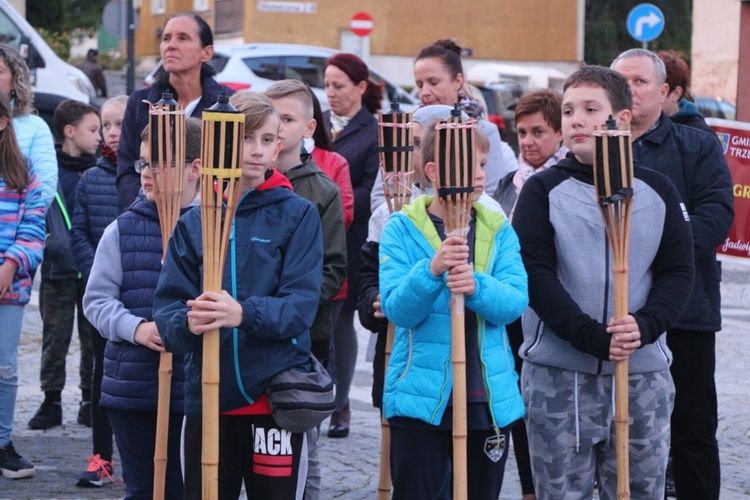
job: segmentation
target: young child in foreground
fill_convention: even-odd
[[[563,141],[571,153],[557,165],[528,179],[519,197],[513,223],[521,241],[522,255],[529,277],[530,308],[524,316],[521,354],[524,359],[521,381],[534,482],[540,498],[591,498],[596,480],[601,499],[617,498],[616,444],[614,418],[614,361],[629,360],[630,452],[630,486],[632,498],[663,498],[674,390],[669,370],[671,358],[663,333],[676,322],[689,297],[693,278],[693,247],[688,215],[669,179],[651,170],[636,167],[630,232],[629,281],[629,314],[613,319],[612,257],[593,180],[594,130],[612,116],[621,129],[629,124],[633,99],[628,84],[617,72],[601,67],[587,65],[566,80],[562,108]]]
[[[474,499],[497,499],[502,485],[510,424],[522,416],[524,412],[504,325],[518,318],[527,305],[526,275],[521,260],[517,238],[507,219],[477,203],[484,187],[488,141],[477,130],[474,200],[468,238],[445,235],[443,205],[431,196],[421,196],[390,217],[380,240],[380,288],[382,309],[386,317],[396,325],[394,344],[386,376],[383,412],[389,423],[391,435],[391,470],[394,499],[437,498],[451,472],[452,452],[452,389],[450,293],[464,293],[466,310],[466,349],[468,445],[468,497]],[[427,128],[422,132],[421,151],[425,175],[434,185],[437,169],[434,159],[434,129]]]
[[[180,219],[171,240],[156,292],[154,317],[168,351],[186,354],[185,375],[185,498],[201,498],[201,463],[202,419],[201,395],[203,332],[221,328],[219,447],[219,493],[221,498],[238,498],[243,482],[250,499],[300,499],[308,472],[305,433],[292,433],[278,426],[273,419],[265,393],[269,381],[276,373],[292,368],[310,372],[310,328],[317,310],[321,284],[323,253],[320,219],[314,206],[292,192],[290,183],[284,176],[270,167],[279,152],[279,118],[269,98],[253,93],[253,101],[244,107],[245,131],[242,173],[234,225],[244,229],[234,231],[229,243],[221,292],[202,292],[202,238],[200,209],[196,207]]]

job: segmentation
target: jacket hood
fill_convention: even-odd
[[[128,210],[139,214],[150,219],[160,221],[158,212],[158,208],[155,202],[149,202],[144,193],[140,193],[134,202],[130,206]],[[199,205],[198,200],[197,199],[180,209],[181,216],[194,207]]]
[[[673,121],[680,123],[686,119],[699,118],[703,118],[702,114],[699,111],[695,104],[685,99],[681,99],[678,104],[680,109],[676,114],[672,117]]]
[[[117,171],[117,166],[107,159],[102,156],[97,159],[96,166],[100,168],[113,175],[116,175]]]
[[[591,165],[584,164],[578,161],[572,152],[568,152],[566,156],[552,168],[559,168],[570,172],[578,177],[582,175],[589,179],[593,180],[593,166]]]
[[[403,207],[401,213],[407,217],[427,241],[434,251],[437,251],[442,243],[433,223],[428,214],[427,209],[434,200],[434,196],[428,195],[422,195]],[[507,221],[505,217],[475,201],[472,205],[474,212],[474,217],[479,220],[490,230],[492,234],[496,233]]]
[[[275,169],[271,168],[273,169],[269,169],[266,175],[266,180],[260,185],[255,190],[261,191],[265,191],[277,188],[285,188],[293,192],[293,188],[289,180],[285,176]]]
[[[130,206],[129,210],[149,219],[156,220],[158,221],[159,219],[158,211],[156,203],[148,201],[145,195],[142,192]]]
[[[314,161],[311,154],[305,153],[301,155],[302,164],[301,164],[286,171],[283,175],[290,181],[309,176],[314,175],[322,171]]]
[[[267,205],[278,203],[291,197],[296,196],[292,190],[291,184],[285,176],[274,169],[269,169],[266,180],[255,189],[247,192],[239,201],[236,209],[238,213],[254,210]]]

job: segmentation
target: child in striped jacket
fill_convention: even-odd
[[[15,451],[11,440],[11,436],[18,382],[17,367],[17,349],[20,337],[24,306],[29,302],[32,286],[31,272],[40,264],[44,245],[46,205],[42,195],[42,187],[31,167],[18,148],[12,122],[11,109],[7,95],[0,93],[0,322],[3,326],[0,330],[0,475],[14,479],[34,476],[35,467]]]

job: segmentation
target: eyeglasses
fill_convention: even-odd
[[[150,168],[158,170],[158,167],[154,168],[148,161],[142,160],[136,160],[133,164],[136,173],[141,174],[145,168],[149,167]],[[192,159],[187,159],[184,165],[189,166],[196,160]]]
[[[133,163],[136,173],[140,174],[145,168],[150,166],[150,163],[144,160],[137,160]]]

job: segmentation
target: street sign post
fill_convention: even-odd
[[[655,5],[648,3],[643,3],[636,6],[629,12],[626,23],[629,34],[634,39],[643,43],[643,49],[647,48],[647,44],[660,36],[665,26],[665,17],[661,10]]]
[[[374,28],[374,22],[372,17],[369,13],[361,11],[354,14],[351,19],[349,25],[350,29],[359,39],[359,56],[367,63],[369,63],[370,39],[370,35]]]
[[[353,33],[361,37],[369,36],[374,27],[374,22],[372,17],[366,12],[358,12],[350,19],[350,28]]]

